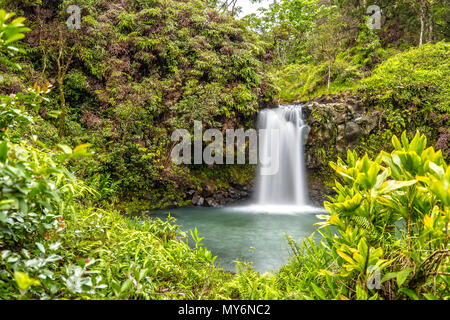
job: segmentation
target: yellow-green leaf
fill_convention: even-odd
[[[22,291],[24,291],[33,285],[40,285],[40,281],[36,279],[31,278],[25,273],[19,271],[15,271],[14,273],[14,277],[19,287]]]

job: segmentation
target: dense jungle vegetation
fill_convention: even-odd
[[[257,14],[238,19],[239,10],[237,1],[183,0],[0,0],[0,299],[390,299],[450,299],[448,225],[450,218],[450,168],[449,164],[450,110],[449,4],[443,0],[383,0],[371,2],[382,9],[379,29],[368,28],[367,1],[345,0],[281,0]],[[129,214],[152,208],[189,205],[188,190],[224,189],[251,181],[255,167],[248,165],[220,166],[177,166],[170,161],[172,131],[181,127],[193,131],[193,120],[200,120],[206,128],[254,128],[257,111],[281,103],[342,99],[357,96],[365,108],[382,112],[382,124],[354,149],[328,155],[327,168],[322,168],[334,186],[334,195],[323,204],[328,214],[320,216],[320,241],[309,238],[300,243],[288,237],[292,252],[291,260],[276,273],[258,274],[249,264],[239,263],[239,273],[230,273],[214,266],[215,257],[204,247],[196,230],[188,237],[173,220],[165,221]],[[69,5],[80,7],[81,29],[67,29]],[[380,287],[367,285],[378,276]]]

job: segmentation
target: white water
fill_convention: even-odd
[[[258,127],[260,131],[259,142],[259,163],[258,174],[256,182],[256,207],[266,210],[272,207],[279,211],[283,205],[288,212],[303,211],[298,209],[310,209],[306,182],[304,158],[304,144],[307,138],[309,132],[309,128],[302,118],[302,110],[301,105],[294,105],[284,106],[282,105],[275,109],[267,109],[260,112],[258,119]]]

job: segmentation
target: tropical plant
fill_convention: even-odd
[[[7,21],[16,15],[13,13],[8,13],[4,10],[0,8],[0,50],[5,51],[12,55],[16,52],[20,51],[17,47],[13,46],[13,42],[23,39],[25,37],[24,33],[32,30],[28,28],[22,23],[26,20],[24,17],[18,17],[11,21]]]
[[[339,268],[328,270],[327,274],[343,279],[350,285],[354,294],[364,291],[366,296],[375,295],[390,299],[405,296],[412,298],[429,298],[433,297],[448,298],[447,288],[448,263],[450,252],[448,245],[448,225],[450,218],[449,202],[450,190],[450,170],[445,162],[441,151],[435,151],[432,147],[426,148],[426,137],[417,133],[409,142],[404,131],[400,140],[394,136],[392,142],[395,149],[391,154],[382,151],[373,161],[366,156],[358,158],[356,152],[348,151],[346,163],[340,159],[330,165],[342,178],[343,184],[336,182],[335,190],[338,194],[329,202],[324,202],[329,215],[321,215],[321,226],[332,226],[338,231],[337,235],[332,236],[328,233],[322,233],[330,246],[330,254],[338,256]],[[372,283],[375,269],[379,276],[385,273],[378,281],[381,291],[376,291],[368,284]]]

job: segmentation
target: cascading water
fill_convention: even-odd
[[[306,185],[306,181],[303,148],[309,132],[309,127],[302,118],[302,110],[301,105],[281,105],[275,109],[267,109],[260,112],[258,120],[259,134],[259,163],[258,174],[256,184],[256,200],[258,205],[277,205],[304,206],[308,204],[308,193]]]

